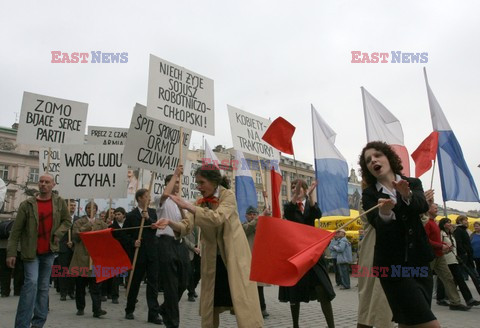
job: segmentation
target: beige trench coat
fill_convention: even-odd
[[[365,325],[379,327],[394,327],[392,320],[393,315],[380,282],[379,278],[371,277],[358,277],[358,295],[359,299],[358,314],[358,323]],[[376,236],[376,230],[368,222],[364,221],[364,237],[359,244],[359,258],[358,263],[359,267],[366,267],[371,268],[373,265],[373,259]]]
[[[251,261],[251,252],[238,215],[235,196],[232,191],[219,186],[219,207],[214,210],[197,206],[195,215],[188,215],[181,223],[181,236],[188,235],[194,225],[199,226],[202,232],[200,238],[202,252],[201,269],[201,285],[200,306],[201,324],[202,328],[208,328],[215,327],[214,305],[214,295],[216,264],[217,250],[219,251],[227,270],[230,290],[238,327],[243,328],[254,328],[263,327],[263,319],[261,313],[256,282],[249,280]]]

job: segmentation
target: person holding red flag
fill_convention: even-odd
[[[379,204],[382,206],[367,214],[368,221],[376,230],[376,239],[373,265],[379,267],[385,267],[389,269],[385,277],[381,276],[380,281],[393,314],[393,321],[399,323],[399,327],[438,328],[439,324],[430,308],[433,285],[429,264],[434,257],[419,215],[429,210],[420,179],[408,178],[400,175],[403,168],[399,157],[394,151],[390,145],[380,141],[371,141],[363,148],[359,160],[363,182],[365,186],[362,196],[363,207],[365,211]],[[418,273],[419,268],[426,272],[426,276]],[[416,276],[413,269],[417,270]]]
[[[190,203],[175,195],[169,196],[181,209],[185,209],[189,212],[183,220],[178,222],[165,218],[159,219],[151,228],[163,229],[168,226],[173,229],[177,237],[182,237],[190,233],[194,225],[200,227],[202,231],[200,241],[202,250],[200,307],[201,323],[201,328],[219,327],[219,314],[226,310],[233,310],[239,328],[256,328],[263,327],[263,323],[256,283],[249,279],[250,272],[251,256],[249,245],[240,221],[234,192],[230,190],[230,184],[227,178],[222,176],[218,168],[211,164],[205,164],[196,170],[195,177],[198,189],[203,197],[197,201],[195,205]]]
[[[334,317],[331,302],[336,296],[328,274],[327,266],[323,254],[318,262],[300,279],[296,285],[290,287],[282,286],[279,287],[279,300],[282,302],[290,302],[290,306],[293,324],[293,328],[298,328],[299,324],[300,302],[308,302],[311,300],[318,300],[321,304],[322,310],[329,328],[334,327]],[[292,191],[293,195],[291,201],[284,205],[284,216],[287,220],[307,225],[314,226],[314,220],[322,216],[321,210],[311,195],[317,184],[315,181],[309,188],[305,180],[297,179],[292,184]]]

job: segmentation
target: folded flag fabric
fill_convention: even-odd
[[[419,146],[411,155],[411,156],[415,163],[415,177],[419,177],[431,169],[432,163],[435,159],[437,154],[438,142],[438,131],[433,131]]]
[[[250,280],[260,282],[284,286],[293,286],[316,264],[334,236],[334,232],[329,232],[325,230],[316,228],[310,226],[272,217],[259,217],[257,227],[252,254],[252,258],[250,276]]]
[[[118,240],[113,237],[112,232],[112,227],[107,229],[80,233],[80,237],[89,253],[93,263],[93,273],[96,278],[96,282],[98,283],[125,272],[131,269],[132,267],[130,260],[128,256]]]
[[[282,117],[279,117],[273,121],[265,132],[262,138],[266,142],[275,148],[284,153],[292,155],[294,154],[293,146],[292,142],[292,138],[296,128],[290,123]]]

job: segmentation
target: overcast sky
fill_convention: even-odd
[[[135,102],[146,104],[149,53],[213,79],[215,86],[215,136],[204,136],[210,145],[232,145],[226,104],[231,105],[267,118],[284,117],[297,127],[293,140],[297,159],[313,164],[313,151],[310,112],[310,104],[314,105],[322,117],[337,133],[336,145],[350,166],[358,170],[358,156],[366,141],[365,125],[360,87],[364,87],[390,110],[402,123],[407,148],[411,153],[432,130],[425,85],[422,69],[424,64],[400,63],[373,64],[351,63],[351,51],[374,52],[428,52],[427,70],[430,84],[461,146],[476,184],[480,186],[480,155],[479,146],[480,75],[479,54],[480,26],[478,1],[302,1],[219,0],[163,1],[67,1],[2,1],[0,5],[0,72],[1,126],[11,126],[20,110],[23,92],[27,91],[89,103],[88,125],[128,127]],[[74,52],[128,52],[128,64],[51,64],[51,51]],[[480,204],[448,202],[448,206],[466,209],[480,209]],[[191,146],[201,147],[202,135],[195,131]],[[442,202],[438,173],[435,179],[436,201]],[[422,179],[424,186],[430,184],[430,171]]]

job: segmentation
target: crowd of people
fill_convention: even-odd
[[[54,260],[61,268],[88,268],[80,276],[59,276],[57,288],[61,300],[75,299],[77,316],[85,315],[87,285],[91,300],[93,317],[98,318],[107,315],[101,304],[109,298],[113,304],[118,304],[120,286],[129,287],[124,318],[134,320],[140,285],[146,283],[147,322],[154,324],[163,324],[167,327],[181,327],[179,302],[185,292],[190,302],[195,302],[197,297],[196,287],[200,281],[200,323],[202,327],[220,327],[220,313],[227,311],[236,316],[238,326],[249,328],[262,327],[269,316],[263,290],[270,285],[250,281],[250,266],[259,213],[257,207],[249,206],[240,221],[235,195],[227,178],[213,165],[203,164],[195,173],[197,187],[202,197],[192,204],[179,196],[182,165],[165,179],[165,188],[157,204],[150,204],[151,193],[146,189],[135,190],[136,207],[127,213],[123,208],[110,209],[99,216],[97,203],[89,202],[82,217],[75,216],[76,200],[65,201],[52,190],[56,183],[50,175],[44,173],[39,180],[39,194],[21,203],[7,242],[2,240],[6,248],[0,248],[1,297],[9,297],[12,269],[15,274],[14,295],[20,294],[14,327],[43,327],[47,319],[49,288]],[[459,216],[454,225],[448,217],[436,222],[437,210],[433,190],[424,191],[420,180],[403,176],[401,161],[392,148],[384,142],[369,142],[362,151],[359,160],[363,181],[362,203],[365,211],[370,210],[363,220],[363,232],[358,251],[358,266],[367,268],[378,267],[396,268],[376,277],[368,275],[358,277],[358,327],[392,327],[395,322],[401,327],[440,327],[431,307],[434,291],[434,274],[436,278],[436,302],[453,310],[466,311],[479,304],[465,282],[468,276],[480,294],[480,223],[475,222],[475,232],[469,232],[467,217]],[[323,254],[294,286],[279,286],[278,301],[289,303],[293,327],[299,327],[301,302],[319,301],[327,327],[336,327],[332,304],[336,294],[330,278],[327,260]],[[101,230],[112,227],[113,234],[135,265],[127,280],[118,275],[99,284],[95,279],[91,257],[80,236],[82,232]],[[291,199],[284,204],[283,219],[313,227],[315,220],[321,218],[322,212],[313,196],[317,181],[308,186],[304,180],[298,179],[291,183]],[[352,262],[352,247],[344,229],[338,229],[328,248],[334,263],[335,282],[339,290],[350,289],[350,266]],[[163,304],[158,301],[159,291],[163,291]],[[395,272],[417,272],[424,274],[395,274]],[[272,216],[266,207],[261,216]],[[457,286],[464,300],[462,304]]]

